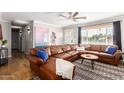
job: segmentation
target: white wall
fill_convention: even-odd
[[[0,11],[0,20],[2,20],[2,13]]]
[[[27,54],[28,53],[30,48],[33,48],[33,22],[30,22],[29,25],[28,25],[21,30],[23,30],[22,33],[22,47],[23,45],[22,50],[25,51],[23,52]],[[27,31],[28,28],[30,28],[30,31]]]
[[[23,28],[25,27],[21,28],[22,34],[22,52],[25,52],[25,42],[26,44],[25,39],[25,28]]]
[[[2,28],[3,40],[7,40],[8,42],[6,46],[8,49],[8,56],[11,57],[11,24],[9,22],[1,21],[0,20],[0,24],[2,25]]]
[[[121,35],[122,47],[122,51],[124,54],[124,18],[121,22]]]

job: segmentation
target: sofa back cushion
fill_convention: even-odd
[[[93,51],[100,51],[101,47],[100,45],[90,45],[90,50]]]
[[[43,50],[45,50],[50,57],[51,55],[50,47],[47,47]]]
[[[76,50],[78,47],[78,45],[70,45],[70,46],[72,50]]]
[[[108,46],[109,45],[101,45],[100,53],[101,52],[105,52],[105,51]]]
[[[63,52],[62,47],[60,46],[50,46],[51,55],[53,55],[58,54]]]
[[[47,48],[34,48],[30,49],[30,54],[33,56],[37,56],[37,51],[39,50],[43,50],[47,52],[48,56],[52,56],[51,55],[50,47],[45,47]]]
[[[105,50],[109,47],[115,48],[118,49],[118,46],[116,45],[101,45],[100,53],[101,52],[107,52]]]
[[[68,45],[63,45],[62,48],[64,52],[70,51],[71,49],[72,48]]]

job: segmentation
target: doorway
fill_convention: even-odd
[[[12,28],[11,30],[12,32],[11,36],[12,42],[12,53],[15,52],[21,52],[22,48],[22,34],[21,29],[16,28]]]

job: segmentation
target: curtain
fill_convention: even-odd
[[[4,39],[3,38],[2,33],[2,28],[0,23],[0,40]]]
[[[118,47],[121,51],[122,50],[121,37],[121,30],[120,21],[115,21],[117,22],[113,22],[113,40],[115,45],[118,45]]]
[[[78,44],[80,47],[81,41],[81,27],[78,27]]]

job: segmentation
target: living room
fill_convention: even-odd
[[[0,84],[1,92],[6,93],[35,93],[33,92],[42,93],[40,92],[49,93],[53,92],[56,93],[75,93],[79,92],[94,93],[106,93],[110,92],[115,93],[119,92],[119,93],[123,92],[124,68],[124,61],[123,57],[124,49],[124,9],[123,0],[70,0],[18,0],[2,0],[0,7],[0,52],[1,56],[0,67]]]
[[[67,61],[72,62],[70,63],[77,66],[73,68],[73,72],[70,79],[77,80],[94,80],[92,79],[99,80],[104,79],[110,80],[123,79],[123,63],[124,43],[124,36],[123,38],[124,30],[124,13],[96,13],[74,12],[1,12],[1,22],[0,20],[1,28],[1,34],[2,46],[4,41],[8,41],[5,45],[8,51],[7,58],[8,62],[4,64],[1,63],[0,79],[7,79],[11,80],[12,79],[16,80],[37,79],[51,79],[55,80],[58,79],[63,79],[63,78],[55,74],[55,70],[56,66],[50,63],[54,63],[55,59],[51,57],[53,57]],[[38,52],[41,48],[46,50],[48,58],[47,57],[46,65],[44,62],[42,58],[35,58],[31,53]],[[110,46],[115,47],[116,51],[105,54],[107,50]],[[44,63],[44,66],[40,66],[45,69],[39,69],[37,66],[40,62]],[[49,72],[43,72],[48,68]],[[13,34],[13,32],[18,32],[17,34]],[[51,67],[47,68],[47,64]],[[34,64],[35,61],[39,63]],[[15,46],[19,46],[16,49]],[[49,74],[53,72],[54,74]],[[49,59],[51,59],[50,61],[49,63]],[[23,71],[21,70],[23,67]],[[8,70],[5,69],[8,68]],[[19,37],[14,37],[17,36]],[[50,50],[50,55],[49,53]]]

